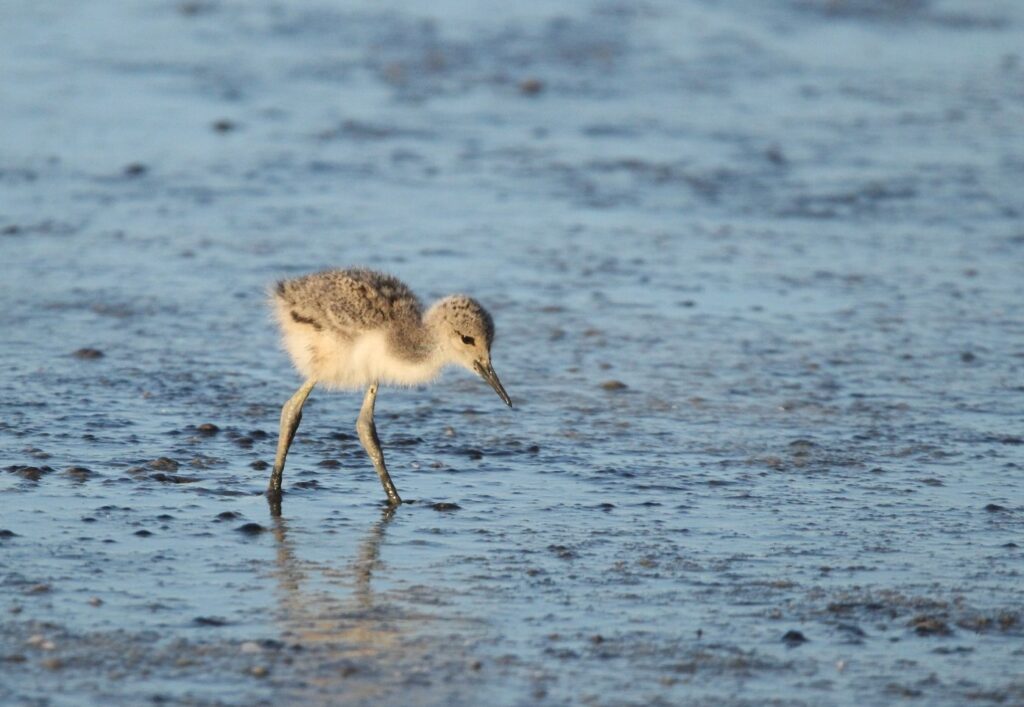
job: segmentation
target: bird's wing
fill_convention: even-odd
[[[419,321],[422,314],[422,305],[406,285],[390,275],[362,269],[326,271],[278,282],[274,295],[277,300],[289,308],[292,319],[300,323],[329,330],[348,339],[362,331],[381,329],[406,321]]]

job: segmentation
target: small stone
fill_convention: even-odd
[[[149,537],[153,535],[151,531],[144,529],[140,529],[133,534],[139,537]]]
[[[29,588],[27,592],[29,594],[38,594],[49,593],[52,589],[50,585],[45,583],[39,583]]]
[[[140,177],[146,174],[148,170],[147,166],[141,163],[135,162],[137,163],[130,163],[123,168],[123,175],[130,177]]]
[[[227,625],[228,622],[223,618],[211,616],[200,616],[193,619],[193,623],[198,626],[209,627],[221,627]]]
[[[545,86],[544,82],[537,78],[526,78],[519,82],[519,90],[522,94],[531,96],[540,94],[544,90]]]
[[[233,511],[223,511],[216,516],[215,521],[217,522],[233,520],[240,518],[241,514],[237,512]]]
[[[12,531],[7,529],[0,529],[0,539],[8,538],[17,537],[18,535]]]
[[[65,469],[64,474],[76,481],[84,481],[92,477],[96,476],[96,473],[85,467],[77,466],[73,466]]]
[[[200,435],[207,436],[211,436],[216,434],[221,430],[218,426],[212,423],[204,423],[197,426],[196,430]]]
[[[254,666],[248,671],[252,676],[260,678],[267,676],[269,674],[269,670],[264,666]]]
[[[629,387],[624,383],[617,380],[610,380],[602,383],[600,385],[601,388],[606,391],[619,391],[627,389]]]
[[[101,598],[97,597],[92,597],[88,600],[88,604],[94,607],[102,606],[104,602]]]
[[[266,461],[262,460],[255,460],[249,464],[250,468],[260,471],[267,469],[269,465]]]
[[[925,636],[939,635],[943,636],[951,634],[951,630],[946,622],[937,617],[925,615],[919,615],[911,620],[908,624],[918,635]]]
[[[55,657],[44,659],[40,664],[45,668],[49,670],[58,670],[64,667],[64,662],[60,659]]]
[[[974,353],[969,351],[965,351],[960,354],[961,361],[965,363],[971,363],[976,361],[977,357]]]
[[[245,641],[240,646],[240,651],[246,654],[259,653],[263,650],[259,643],[252,641]]]
[[[149,479],[163,483],[186,484],[193,483],[200,481],[200,477],[170,474],[167,474],[160,472],[149,475]]]
[[[808,641],[802,632],[794,630],[789,630],[783,635],[782,640],[785,643],[791,646],[799,645]]]
[[[1006,507],[993,503],[988,503],[984,508],[985,511],[994,513],[997,512],[1004,512],[1007,510]]]
[[[451,512],[461,510],[461,506],[455,503],[445,502],[439,502],[431,505],[430,507],[434,510],[440,512]]]
[[[236,528],[237,531],[246,535],[253,536],[261,534],[267,530],[264,526],[254,522],[250,522],[242,525]]]
[[[212,129],[216,132],[223,133],[231,132],[237,128],[237,124],[228,119],[219,119],[211,125]]]
[[[84,360],[95,360],[104,357],[104,353],[98,349],[85,347],[87,348],[81,348],[73,352],[72,355],[76,358]]]
[[[162,471],[176,471],[180,466],[178,462],[167,457],[161,457],[149,462],[148,466],[152,469]]]
[[[45,475],[53,471],[52,467],[46,466],[36,467],[32,466],[16,465],[5,467],[5,470],[29,481],[37,482]]]

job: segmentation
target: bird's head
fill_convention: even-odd
[[[490,350],[495,336],[495,329],[492,317],[476,300],[464,295],[452,295],[441,300],[431,307],[427,314],[427,321],[436,328],[443,353],[448,360],[476,373],[489,383],[502,400],[511,408],[512,403],[491,364]]]

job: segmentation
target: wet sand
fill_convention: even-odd
[[[1024,13],[1016,4],[877,0],[665,3],[443,3],[417,13],[398,3],[198,2],[14,3],[0,23],[0,366],[0,702],[7,704],[351,704],[824,705],[1024,703],[1024,418],[1024,132]],[[455,370],[427,390],[382,390],[376,419],[397,487],[410,502],[391,513],[353,430],[360,396],[314,392],[288,461],[282,517],[272,518],[264,497],[281,405],[299,384],[276,340],[264,290],[276,278],[331,265],[366,264],[398,274],[426,300],[459,288],[486,302],[498,321],[493,361],[518,408],[508,412],[485,384]]]

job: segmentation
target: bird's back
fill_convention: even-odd
[[[422,316],[422,305],[412,291],[398,279],[387,274],[361,268],[328,270],[278,282],[274,291],[274,297],[279,307],[286,307],[292,320],[348,339],[362,332],[389,328],[396,325],[419,323]]]

